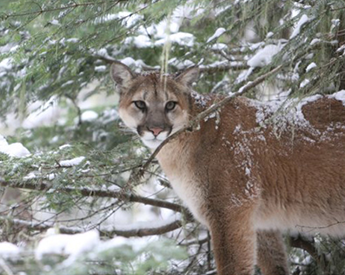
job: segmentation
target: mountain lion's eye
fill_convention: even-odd
[[[145,110],[146,109],[146,105],[144,101],[134,101],[135,106],[139,109],[141,110]]]
[[[167,111],[170,111],[174,109],[177,103],[178,102],[170,101],[168,102],[167,102],[165,107]]]

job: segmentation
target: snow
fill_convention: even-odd
[[[184,19],[189,17],[191,13],[197,13],[201,11],[196,8],[192,8],[188,5],[183,6],[179,6],[173,11],[172,15],[156,24],[153,24],[147,27],[139,26],[138,31],[138,35],[130,37],[128,37],[124,40],[124,44],[134,44],[138,48],[148,48],[156,46],[160,46],[164,45],[168,41],[182,46],[193,47],[195,38],[191,33],[179,32],[180,27]]]
[[[345,107],[345,90],[340,90],[342,91],[338,91],[338,92],[328,96],[328,98],[333,98],[337,100],[342,102]]]
[[[52,180],[57,176],[53,173],[51,173],[47,175],[47,179],[50,180]]]
[[[58,20],[54,19],[50,21],[50,24],[57,26],[61,26],[61,25]]]
[[[77,157],[69,160],[63,160],[58,163],[62,166],[72,167],[70,166],[76,166],[83,162],[85,159],[85,157],[83,156],[79,156],[81,157]]]
[[[309,19],[307,15],[305,14],[303,14],[295,26],[291,35],[290,38],[291,39],[297,36],[300,32],[301,27],[306,23],[310,20]]]
[[[191,96],[194,100],[196,105],[203,107],[205,107],[210,100],[211,99],[207,97],[197,93],[198,92],[192,91]]]
[[[81,120],[84,121],[92,121],[98,118],[98,114],[94,111],[90,110],[86,111],[84,111],[81,115]]]
[[[61,145],[59,148],[59,150],[64,150],[62,149],[73,147],[69,144],[63,144],[65,145]]]
[[[134,59],[130,57],[126,57],[126,58],[120,60],[120,62],[128,66],[133,68],[135,72],[142,72],[142,67],[147,66],[141,59],[135,60]]]
[[[315,38],[310,42],[310,46],[312,46],[321,42],[321,39]]]
[[[54,254],[66,255],[69,256],[64,262],[65,265],[69,265],[74,262],[77,258],[79,256],[86,252],[90,251],[100,243],[99,232],[96,230],[92,230],[87,232],[78,234],[70,235],[62,234],[50,235],[41,240],[38,245],[35,251],[35,258],[38,260],[42,260],[45,255]]]
[[[3,146],[8,146],[7,140],[1,135],[0,136],[0,148],[5,147]]]
[[[124,42],[124,44],[133,44],[138,48],[145,48],[152,47],[153,45],[152,41],[150,39],[147,35],[139,35],[135,37],[127,37]]]
[[[104,65],[100,65],[102,66],[95,66],[95,69],[93,69],[97,72],[106,72],[107,71],[107,67]]]
[[[52,125],[53,122],[57,122],[61,117],[62,111],[58,106],[58,101],[57,97],[53,96],[47,102],[43,103],[41,101],[37,101],[31,104],[28,109],[30,113],[30,115],[24,120],[22,124],[23,128],[30,129],[31,129],[42,126],[48,126]]]
[[[242,71],[238,76],[235,81],[235,84],[237,84],[246,80],[250,76],[254,69],[254,67],[250,67],[249,69],[245,70]]]
[[[207,39],[206,43],[208,43],[212,41],[217,39],[226,32],[226,29],[224,28],[218,28],[212,36]]]
[[[178,59],[178,58],[175,57],[171,59],[168,62],[168,64],[173,66],[180,70],[182,70],[195,65],[196,64],[191,61],[187,59],[183,60]]]
[[[257,123],[263,126],[268,115],[275,114],[273,118],[276,129],[284,130],[288,125],[294,125],[305,128],[308,128],[312,131],[310,124],[305,118],[302,111],[302,107],[306,104],[313,102],[321,98],[321,95],[314,95],[301,99],[274,100],[267,102],[261,102],[253,100],[250,101],[251,105],[257,109],[256,115],[256,119]]]
[[[12,65],[13,59],[11,58],[7,58],[3,59],[0,63],[0,72],[7,71],[11,70],[12,69]]]
[[[97,55],[101,57],[103,57],[110,60],[114,60],[115,62],[115,59],[110,56],[109,55],[106,49],[104,48],[102,48],[100,49],[95,52],[95,50],[93,49],[90,50],[91,54],[93,54]]]
[[[219,50],[224,50],[228,49],[228,46],[226,44],[222,43],[216,43],[212,45],[211,48],[212,50],[216,50],[221,51]]]
[[[308,72],[314,68],[318,66],[313,62],[309,64],[306,69],[306,72]]]
[[[139,14],[135,14],[130,12],[124,11],[122,11],[118,13],[118,17],[121,22],[122,20],[122,24],[129,28],[133,26],[139,22],[139,21],[144,19],[144,16]]]
[[[61,88],[65,87],[74,83],[74,81],[72,80],[70,80],[61,85]]]
[[[24,180],[30,180],[36,178],[36,174],[33,172],[31,172],[22,179]]]
[[[308,79],[304,79],[300,84],[300,88],[303,88],[307,86],[310,82],[310,80]]]
[[[71,43],[78,43],[79,41],[79,39],[77,38],[70,38],[66,40],[66,42]]]
[[[4,46],[0,46],[0,54],[4,53],[13,52],[17,49],[19,48],[19,46],[14,44],[15,43],[10,43],[6,44]]]
[[[16,143],[8,144],[5,138],[1,135],[0,136],[0,152],[8,155],[11,157],[18,157],[18,158],[30,156],[31,154],[27,148],[25,147],[20,143]]]
[[[0,242],[0,259],[1,257],[6,259],[15,258],[19,255],[20,251],[20,249],[15,245],[8,242]]]
[[[266,36],[266,38],[270,38],[275,34],[272,32],[268,32]]]
[[[141,16],[143,15],[136,14],[126,11],[122,11],[116,14],[109,14],[103,15],[100,17],[96,18],[94,22],[95,24],[99,24],[110,21],[116,20],[121,21],[122,25],[123,25],[128,28],[132,27],[145,17]]]
[[[332,30],[336,28],[339,27],[340,23],[340,19],[332,19],[331,22],[332,22],[331,31],[334,31]]]
[[[106,124],[115,120],[119,119],[119,117],[118,112],[114,109],[109,109],[111,110],[107,109],[109,110],[104,110],[103,115],[103,124]]]
[[[345,44],[341,46],[337,49],[336,53],[337,52],[339,53],[342,52],[344,53],[345,51]]]
[[[170,36],[166,36],[165,38],[158,40],[153,44],[156,46],[162,46],[169,40],[172,42],[170,43],[175,43],[180,45],[183,46],[192,47],[194,44],[194,37],[192,34],[183,32],[180,32],[172,34]]]
[[[213,63],[206,65],[199,65],[199,68],[202,69],[211,68],[215,68],[223,66],[225,66],[229,65],[229,62],[226,60],[222,61],[217,61]],[[236,65],[235,63],[231,63],[230,61],[230,66],[231,64]]]
[[[271,63],[272,59],[282,48],[282,46],[280,45],[269,45],[271,44],[267,45],[262,49],[258,50],[256,54],[251,58],[247,61],[248,66],[253,67],[262,67]]]
[[[11,156],[16,157],[25,157],[30,155],[31,154],[27,148],[25,147],[20,143],[13,143],[9,145],[7,149],[7,152],[4,152]]]

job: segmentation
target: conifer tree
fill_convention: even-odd
[[[226,95],[236,92],[249,83],[253,83],[261,77],[264,81],[247,91],[245,96],[262,100],[290,97],[299,98],[316,94],[331,94],[345,88],[345,0],[215,0],[126,0],[101,0],[97,1],[77,0],[10,1],[0,1],[0,122],[0,191],[2,195],[0,209],[0,242],[26,243],[18,257],[2,260],[0,243],[0,273],[15,274],[20,271],[32,274],[74,274],[207,274],[215,274],[208,232],[196,223],[177,198],[170,200],[171,193],[169,184],[155,161],[147,162],[151,154],[143,147],[138,139],[123,129],[116,110],[116,93],[109,75],[109,68],[114,60],[119,60],[138,72],[157,70],[173,73],[198,64],[202,73],[195,90],[201,93],[222,93]],[[345,272],[343,243],[318,237],[311,239],[286,235],[289,244],[292,274],[341,274]],[[61,252],[42,259],[28,252],[37,249],[37,242],[50,227],[63,234],[76,234],[97,229],[102,239],[90,237],[101,248],[75,255],[76,259]],[[149,205],[151,212],[159,216],[170,210],[170,218],[164,223],[120,228],[112,218],[117,213],[135,212],[138,205]],[[139,248],[130,241],[125,245],[111,245],[109,239],[115,236],[162,236],[147,246]],[[89,98],[102,93],[109,103],[85,109],[85,103]],[[53,119],[45,123],[46,116]],[[18,142],[27,147],[26,152]]]

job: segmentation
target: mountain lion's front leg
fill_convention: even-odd
[[[245,210],[241,209],[236,209],[236,211],[224,209],[220,212],[213,215],[212,222],[209,223],[212,239],[213,247],[217,268],[217,275],[252,275],[254,271],[256,244],[256,233],[252,224],[252,211],[248,209]]]
[[[257,263],[261,270],[264,275],[289,275],[287,264],[287,259],[284,245],[281,232],[272,230],[270,231],[259,231],[257,234],[257,242],[258,248],[257,253]]]

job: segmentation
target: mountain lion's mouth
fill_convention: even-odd
[[[168,136],[170,132],[171,131],[164,131],[159,134],[160,135],[155,136],[152,132],[148,131],[144,131],[140,136],[141,139],[145,145],[152,149],[156,149]]]
[[[148,147],[151,149],[155,149],[165,140],[160,140],[156,138],[152,139],[145,139],[141,138],[142,142]]]

